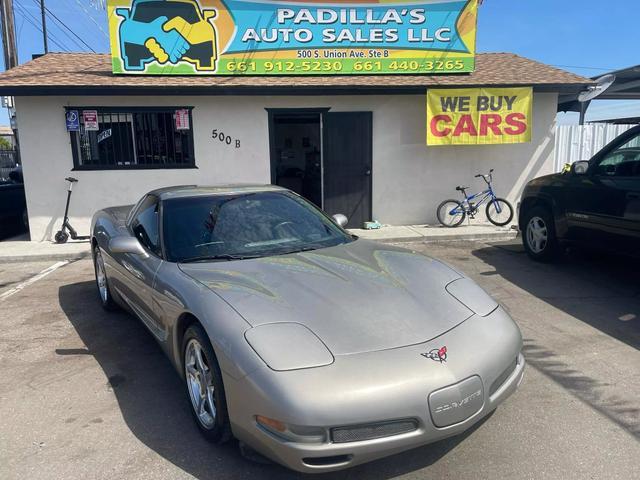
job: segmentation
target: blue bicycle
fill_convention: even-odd
[[[475,218],[478,213],[481,206],[488,201],[486,208],[486,215],[488,220],[493,224],[497,226],[505,226],[513,219],[514,213],[513,207],[507,200],[496,197],[493,190],[492,183],[492,175],[494,170],[492,168],[488,175],[479,174],[474,177],[481,178],[487,183],[488,188],[484,191],[467,197],[466,190],[470,187],[459,186],[455,189],[463,194],[463,201],[459,201],[451,199],[441,203],[437,210],[437,217],[440,223],[446,227],[453,228],[462,224],[467,215],[471,218]]]

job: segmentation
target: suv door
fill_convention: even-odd
[[[574,175],[571,179],[567,193],[567,219],[570,237],[581,242],[600,248],[627,253],[637,252],[640,232],[640,132],[636,131],[623,136],[593,158],[586,175]]]
[[[126,271],[123,277],[124,286],[126,290],[125,300],[134,312],[145,324],[159,340],[166,340],[166,332],[157,322],[154,310],[153,295],[153,288],[157,271],[163,263],[160,239],[160,203],[156,196],[148,196],[140,205],[130,220],[128,228],[146,250],[147,255],[124,254],[118,260],[120,264]]]

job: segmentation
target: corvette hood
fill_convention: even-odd
[[[270,323],[289,322],[299,323],[307,327],[321,339],[334,355],[352,354],[400,347],[425,342],[444,333],[473,315],[472,311],[446,292],[445,286],[454,280],[461,278],[460,274],[438,261],[406,250],[357,239],[350,244],[308,252],[250,260],[179,265],[182,271],[207,286],[219,295],[253,326]]]

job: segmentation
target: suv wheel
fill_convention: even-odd
[[[545,262],[551,261],[557,257],[558,249],[558,245],[553,217],[547,209],[542,207],[535,207],[525,213],[524,218],[523,245],[528,255],[534,260]]]

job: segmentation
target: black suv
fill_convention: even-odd
[[[555,258],[565,244],[572,243],[634,256],[640,256],[640,125],[627,131],[608,145],[590,160],[576,162],[566,172],[537,178],[528,183],[522,195],[519,213],[519,226],[522,233],[524,247],[531,258],[541,261],[549,261]]]

